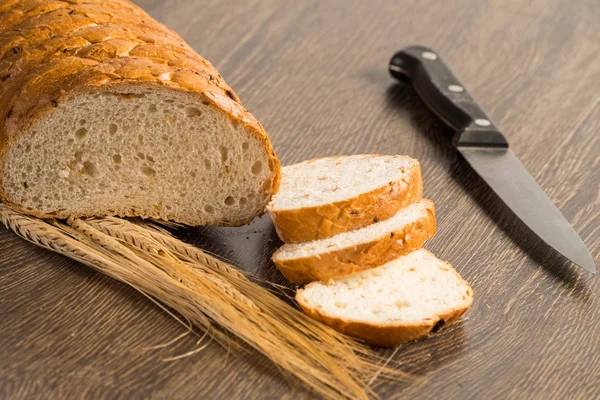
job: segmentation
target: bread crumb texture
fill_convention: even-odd
[[[396,181],[402,182],[411,168],[419,164],[416,160],[403,156],[352,155],[354,156],[325,157],[302,162],[282,168],[282,182],[279,192],[273,198],[269,206],[271,210],[282,210],[316,206],[332,203],[354,197],[362,193],[367,193]]]
[[[241,219],[247,219],[260,212],[270,193],[262,187],[271,185],[271,173],[263,144],[248,132],[243,125],[232,123],[226,115],[211,107],[198,103],[195,96],[163,89],[141,90],[137,86],[113,92],[101,92],[85,96],[78,96],[57,108],[51,115],[38,121],[27,135],[20,136],[9,151],[4,170],[4,186],[8,199],[26,208],[47,214],[77,213],[84,215],[103,214],[136,215],[187,222],[192,215],[195,223],[216,222],[225,224]]]

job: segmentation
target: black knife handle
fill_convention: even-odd
[[[396,53],[390,62],[389,71],[393,77],[412,84],[424,103],[441,119],[448,125],[457,131],[454,142],[458,146],[498,147],[509,147],[506,139],[493,124],[490,119],[471,97],[462,85],[443,62],[438,54],[430,49],[420,46],[413,46]]]

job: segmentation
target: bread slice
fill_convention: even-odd
[[[290,244],[285,244],[274,253],[272,259],[279,269],[288,280],[297,283],[303,283],[315,280],[325,280],[336,277],[352,274],[358,271],[380,266],[398,257],[420,248],[426,240],[435,234],[436,224],[433,201],[424,199],[405,208],[389,219],[352,231],[340,234],[330,238],[309,242]]]
[[[343,333],[363,340],[373,345],[386,346],[396,346],[404,342],[424,337],[444,326],[448,326],[460,317],[472,304],[473,294],[470,287],[448,263],[441,261],[428,251],[421,249],[394,260],[382,266],[325,282],[313,282],[297,292],[296,299],[305,313]]]
[[[417,160],[404,156],[376,155],[354,155],[346,156],[328,157],[306,161],[282,168],[282,183],[279,191],[272,199],[267,208],[280,238],[287,243],[295,243],[327,238],[337,234],[371,225],[375,219],[382,221],[391,217],[400,209],[422,198],[422,181],[420,165]]]
[[[44,218],[114,215],[172,220],[190,225],[242,225],[262,212],[279,185],[280,167],[264,129],[242,105],[239,99],[210,63],[198,55],[176,34],[152,19],[140,8],[124,0],[113,1],[57,2],[50,7],[33,7],[27,2],[9,2],[0,19],[0,48],[4,49],[0,63],[0,200],[18,211]]]

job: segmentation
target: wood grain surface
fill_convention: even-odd
[[[450,260],[475,291],[474,306],[459,323],[427,339],[380,352],[402,362],[404,370],[414,375],[408,382],[386,383],[376,381],[377,391],[385,399],[600,398],[600,279],[572,265],[537,239],[491,192],[450,145],[451,132],[428,112],[410,87],[395,83],[387,74],[387,63],[394,52],[407,45],[422,44],[435,48],[510,140],[512,149],[584,239],[598,264],[600,247],[600,9],[597,0],[542,0],[489,2],[473,0],[436,1],[356,0],[307,1],[261,0],[137,0],[150,14],[181,34],[198,52],[213,62],[255,116],[264,124],[284,165],[323,155],[370,153],[407,154],[422,161],[426,196],[436,201],[439,232],[426,246],[444,260]],[[258,356],[230,354],[213,344],[198,354],[170,363],[162,360],[194,349],[196,339],[188,336],[163,349],[148,348],[177,338],[185,329],[137,291],[77,263],[24,242],[9,231],[0,228],[0,398],[154,398],[285,399],[313,397]],[[241,267],[283,284],[284,280],[268,259],[279,243],[267,216],[244,227],[187,229],[177,233],[184,239],[228,258]]]

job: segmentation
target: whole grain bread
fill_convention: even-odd
[[[269,140],[260,123],[244,108],[239,99],[211,64],[193,51],[177,34],[155,21],[140,8],[125,0],[6,0],[0,6],[0,200],[18,211],[40,217],[96,216],[103,215],[136,216],[176,221],[191,225],[241,225],[261,212],[279,186],[280,167]]]
[[[282,183],[279,191],[272,199],[267,208],[279,236],[285,243],[295,243],[327,238],[341,233],[371,225],[375,219],[382,221],[395,215],[399,210],[422,198],[422,182],[420,165],[417,160],[404,156],[378,155],[353,155],[347,156],[328,157],[310,160],[282,168]]]
[[[296,299],[305,313],[343,333],[363,340],[368,343],[381,346],[396,346],[405,342],[425,337],[431,332],[453,323],[472,305],[473,293],[469,284],[463,280],[450,264],[441,261],[428,251],[421,249],[389,262],[382,266],[340,278],[335,278],[325,282],[313,282],[297,292]]]
[[[375,223],[360,229],[339,234],[330,238],[307,242],[290,244],[285,244],[274,253],[272,258],[275,264],[287,279],[295,283],[302,283],[318,280],[323,280],[348,275],[362,270],[380,266],[398,257],[409,253],[421,247],[426,240],[435,234],[436,224],[433,201],[424,199],[401,210],[389,219]]]

